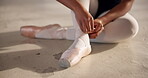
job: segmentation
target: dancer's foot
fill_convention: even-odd
[[[62,27],[58,24],[52,24],[54,25],[49,25],[41,27],[35,26],[25,26],[21,27],[20,31],[22,36],[28,37],[31,38],[43,38],[47,39],[45,38],[50,39],[64,39],[65,37],[65,32],[67,29]]]
[[[64,68],[67,68],[72,66],[78,63],[79,63],[79,62],[82,58],[83,57],[89,55],[91,52],[91,46],[90,45],[86,45],[84,41],[83,40],[79,38],[79,39],[75,41],[77,41],[75,45],[80,45],[77,47],[70,48],[63,53],[59,61],[59,65]]]

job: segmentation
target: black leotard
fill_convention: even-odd
[[[101,14],[106,11],[111,9],[121,2],[121,0],[98,0],[99,4],[99,7],[97,13],[94,18],[96,18]]]

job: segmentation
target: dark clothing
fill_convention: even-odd
[[[99,3],[99,7],[97,13],[94,18],[96,18],[101,14],[106,11],[111,9],[121,2],[121,0],[100,0],[98,1]]]

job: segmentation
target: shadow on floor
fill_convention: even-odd
[[[58,65],[58,60],[63,52],[71,45],[73,41],[65,40],[52,40],[34,39],[30,39],[22,37],[19,33],[19,31],[14,32],[0,33],[0,71],[2,71],[14,68],[21,68],[27,70],[33,71],[39,73],[51,73],[57,71],[63,70],[63,68],[60,68]],[[9,52],[4,52],[8,50],[9,49],[5,47],[18,46],[23,44],[33,44],[38,46],[42,48],[41,49],[25,50],[21,51]],[[93,49],[92,54],[98,53],[111,49],[117,45],[118,44],[106,44],[92,43],[92,47]],[[26,47],[22,47],[20,48],[24,48]]]

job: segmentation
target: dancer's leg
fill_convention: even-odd
[[[20,30],[22,36],[28,37],[31,38],[35,38],[50,39],[65,39],[66,38],[66,34],[67,28],[66,27],[62,27],[58,24],[52,24],[54,25],[50,25],[44,26],[43,27],[28,25],[30,26],[22,26]]]
[[[94,42],[109,43],[115,43],[123,41],[134,38],[138,32],[139,28],[138,24],[134,17],[127,13],[128,14],[126,14],[123,16],[118,18],[112,22],[105,26],[105,28],[103,32],[95,39],[92,39],[89,41]],[[90,0],[90,13],[94,16],[97,11],[97,6],[100,6],[97,3],[98,0]],[[74,40],[74,37],[75,29],[71,27],[66,30],[67,36],[66,34],[66,39],[70,40]],[[98,19],[101,16],[102,16],[108,12],[108,11],[99,16]],[[95,5],[92,5],[93,4]]]
[[[122,41],[133,38],[137,33],[139,28],[138,25],[137,21],[131,16],[132,15],[127,14],[122,17],[121,17],[110,23],[106,26],[104,31],[95,39],[91,39],[91,42],[98,42],[109,43],[113,43]],[[30,36],[34,38],[34,37],[37,38],[55,39],[62,39],[73,40],[75,39],[75,35],[76,31],[75,27],[71,27],[65,28],[64,26],[64,28],[57,25],[58,26],[52,25],[48,27],[44,27],[42,31],[40,32],[39,32],[42,28],[31,27],[27,28],[29,27],[23,27],[21,28],[21,32],[23,36],[30,37]],[[97,10],[95,6],[97,6],[97,4],[95,5],[91,5],[92,4],[99,3],[94,1],[99,1],[97,0],[89,0],[91,1],[90,5],[90,12],[91,12],[93,16],[94,13],[92,12],[97,12],[94,10]],[[37,32],[37,35],[36,33]]]
[[[105,26],[105,28],[103,32],[95,39],[92,39],[89,41],[93,42],[108,43],[117,43],[122,41],[126,41],[126,40],[134,38],[138,32],[139,28],[138,24],[134,17],[127,13],[127,14],[119,18]],[[68,28],[66,32],[69,33],[68,35],[75,33],[75,29],[73,28]],[[67,36],[66,40],[67,39],[70,40],[74,40],[74,37]],[[104,15],[103,13],[102,15]]]
[[[127,14],[117,19],[105,26],[105,28],[103,32],[95,39],[91,39],[91,42],[95,42],[108,43],[115,43],[127,40],[132,38],[135,37],[135,36],[137,33],[139,29],[138,23],[137,22],[134,17],[133,17],[129,14],[127,12]]]
[[[137,35],[138,29],[139,29],[138,24],[134,17],[133,17],[129,14],[124,15],[123,17],[121,17],[110,23],[106,26],[104,31],[95,39],[92,39],[89,41],[94,42],[109,43],[115,43],[127,40],[127,39],[131,39],[131,38],[135,37],[136,33]],[[75,35],[76,31],[75,27],[71,27],[73,26],[67,28],[63,27],[65,28],[61,27],[57,27],[57,30],[55,25],[54,27],[53,25],[53,28],[47,29],[43,31],[36,35],[37,38],[55,39],[62,39],[73,40],[75,39]]]
[[[75,35],[76,31],[74,26],[70,26],[72,27],[68,27],[66,31],[66,33],[65,37],[66,35],[65,39],[70,40],[74,40],[75,39]],[[90,3],[89,10],[92,16],[95,16],[97,12],[99,4],[98,6],[98,0],[90,0]]]
[[[68,27],[61,27],[60,25],[56,24],[52,25],[49,25],[41,27],[37,26],[25,26],[21,27],[20,31],[23,36],[31,38],[36,38],[51,39],[62,39],[73,40],[75,39],[75,35],[76,31],[74,26]],[[84,4],[82,5],[89,5],[90,3],[90,6],[87,6],[87,10],[89,9],[91,14],[92,14],[94,17],[96,13],[98,8],[98,0],[91,0],[89,1],[82,1],[80,2]]]
[[[95,17],[99,7],[98,1],[100,0],[90,0],[90,5],[89,10],[92,16]]]
[[[90,43],[88,34],[83,33],[80,28],[78,22],[77,24],[77,20],[76,20],[74,12],[72,10],[72,14],[73,24],[75,28],[75,39],[73,43],[68,49],[68,50],[65,51],[62,55],[59,61],[60,66],[65,67],[69,67],[74,65],[78,63],[81,59],[83,57],[89,54],[91,51]],[[79,0],[80,2],[83,6],[85,8],[88,10],[89,10],[89,8],[90,0]]]

